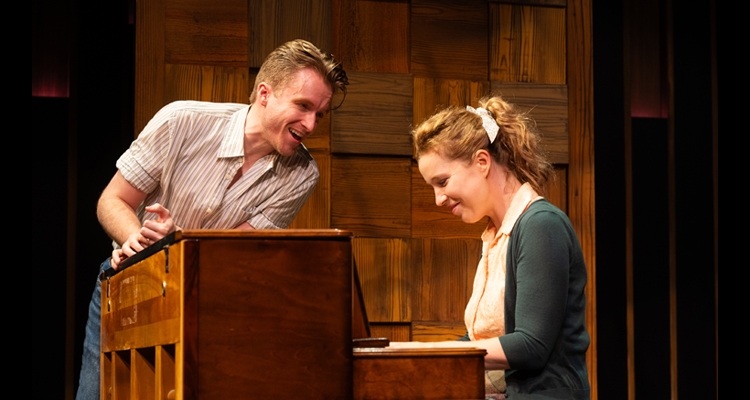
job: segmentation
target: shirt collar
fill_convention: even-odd
[[[248,105],[235,112],[230,119],[229,126],[222,141],[218,154],[218,158],[229,158],[244,157],[244,129],[247,117],[249,113],[250,106]],[[275,151],[258,160],[267,160],[265,170],[275,170],[276,164],[281,154]]]
[[[507,211],[506,212],[499,230],[495,227],[491,219],[482,236],[482,240],[487,241],[501,234],[511,235],[510,234],[517,220],[526,209],[530,203],[539,198],[539,196],[535,190],[531,187],[529,183],[524,183],[515,194]]]
[[[222,140],[221,146],[218,152],[218,157],[223,158],[244,157],[244,128],[250,106],[249,105],[240,109],[233,114],[230,119],[228,128]]]

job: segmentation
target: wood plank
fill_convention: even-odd
[[[566,84],[565,8],[530,6],[492,3],[490,7],[490,80],[510,82],[526,82],[556,84]]]
[[[217,66],[212,68],[213,76],[212,74],[211,97],[211,101],[222,102],[231,102],[247,104],[249,100],[248,83],[247,67],[237,68]]]
[[[479,238],[489,220],[485,218],[474,224],[464,223],[461,219],[451,213],[448,208],[436,205],[434,191],[424,180],[420,173],[416,162],[412,160],[411,215],[411,229],[413,238],[459,238],[474,239]]]
[[[149,347],[141,349],[133,349],[131,353],[132,361],[131,380],[132,392],[135,398],[144,399],[152,398],[156,395],[155,354],[155,347]]]
[[[412,321],[412,340],[427,342],[456,340],[464,336],[467,331],[465,323],[462,319],[458,321]]]
[[[569,140],[568,117],[568,87],[564,85],[530,84],[518,83],[508,83],[491,81],[491,89],[493,94],[500,95],[506,100],[515,104],[521,109],[529,113],[536,123],[537,129],[542,136],[544,149],[550,162],[557,164],[568,164]]]
[[[332,24],[333,38],[333,53],[343,64],[347,71],[400,73],[404,74],[409,73],[409,41],[404,39],[409,35],[409,0],[378,1],[332,0],[333,20]]]
[[[153,116],[164,104],[165,44],[165,33],[163,28],[165,23],[165,0],[154,0],[145,2],[137,2],[136,13],[136,35],[135,78],[134,137],[137,137]]]
[[[248,6],[246,0],[228,0],[217,3],[203,0],[166,0],[165,8],[166,16],[163,28],[165,36],[165,62],[175,64],[207,64],[231,67],[248,67]]]
[[[111,394],[111,398],[116,399],[129,399],[131,394],[131,381],[130,377],[131,371],[131,350],[125,350],[121,351],[113,352],[112,379],[112,386],[101,392],[103,394]]]
[[[175,387],[176,378],[175,345],[168,345],[166,346],[156,346],[155,351],[155,362],[156,368],[155,372],[156,380],[155,390],[157,399],[172,398],[176,398],[176,385]],[[171,397],[169,397],[171,392]]]
[[[320,175],[318,182],[312,194],[290,225],[289,229],[329,229],[331,220],[330,213],[331,169],[331,155],[326,151],[322,151],[310,150],[311,154],[317,163]]]
[[[488,53],[489,44],[488,33],[488,6],[486,0],[473,0],[461,2],[448,2],[437,0],[413,0],[411,4],[411,73],[417,76],[473,80],[489,80]]]
[[[412,320],[443,321],[463,321],[465,308],[470,298],[477,266],[481,257],[482,248],[481,239],[412,239],[412,272],[411,279],[414,286],[421,289],[415,292],[412,301]]]
[[[331,164],[332,187],[331,192],[331,227],[353,231],[357,237],[381,237],[408,238],[411,234],[411,225],[410,158],[351,156],[340,156],[334,155]]]
[[[164,105],[176,100],[192,100],[218,102],[229,102],[247,104],[249,99],[248,86],[248,73],[247,68],[226,67],[210,65],[184,65],[166,64]]]
[[[418,290],[409,278],[410,262],[411,262],[409,241],[405,239],[385,238],[354,238],[352,244],[353,252],[359,275],[368,320],[372,323],[385,322],[407,322],[411,320],[411,309],[410,294]],[[372,332],[371,337],[381,337]]]
[[[414,126],[416,126],[434,113],[448,106],[455,106],[464,107],[467,105],[477,106],[477,100],[490,94],[490,82],[485,80],[483,81],[475,81],[455,79],[444,79],[436,78],[414,77],[414,97],[413,116]]]
[[[407,323],[391,323],[377,322],[371,324],[371,336],[374,338],[386,338],[393,342],[402,342],[411,341],[411,324]]]
[[[545,197],[553,204],[562,210],[562,211],[567,213],[567,204],[568,200],[567,195],[567,165],[554,165],[553,175],[551,179],[548,183],[545,189]]]
[[[248,103],[249,101],[249,97],[252,93],[256,86],[256,80],[259,69],[258,67],[252,67],[248,68]]]
[[[331,0],[300,0],[292,2],[277,0],[251,1],[241,0],[245,3],[249,3],[247,13],[249,37],[246,53],[248,54],[248,63],[251,68],[259,68],[269,53],[285,42],[296,39],[302,39],[307,40],[325,51],[331,51]]]
[[[588,332],[591,338],[590,346],[587,355],[587,362],[592,399],[597,399],[597,361],[596,296],[596,240],[594,150],[594,123],[592,35],[592,0],[569,0],[566,11],[567,31],[568,86],[570,143],[568,179],[568,215],[579,238],[587,265],[588,283],[586,287],[587,311],[586,317]]]
[[[111,389],[113,384],[114,370],[114,362],[115,352],[101,352],[100,357],[100,376],[99,389],[101,394],[107,393],[111,393]]]
[[[354,72],[347,73],[350,84],[344,105],[336,111],[332,120],[331,149],[333,153],[396,155],[412,155],[409,131],[412,120],[413,79],[410,75],[385,73]]]

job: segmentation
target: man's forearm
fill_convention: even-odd
[[[120,245],[128,239],[131,235],[139,233],[141,228],[141,223],[136,214],[135,210],[145,198],[146,194],[132,186],[122,175],[118,170],[100,196],[97,207],[97,216],[100,223],[107,234]]]
[[[103,195],[98,202],[97,211],[98,220],[105,231],[116,243],[121,244],[131,235],[140,231],[141,225],[134,209],[121,199],[108,197]]]

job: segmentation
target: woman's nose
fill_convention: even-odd
[[[443,206],[445,203],[447,199],[447,196],[441,192],[435,191],[435,197],[436,205],[439,206]]]

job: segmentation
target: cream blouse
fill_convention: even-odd
[[[504,318],[504,307],[507,248],[511,231],[517,220],[532,202],[542,198],[535,191],[528,183],[524,183],[514,196],[499,229],[490,221],[481,237],[483,244],[482,257],[479,263],[475,277],[472,294],[465,311],[465,323],[471,340],[478,340],[501,336],[505,333]]]

